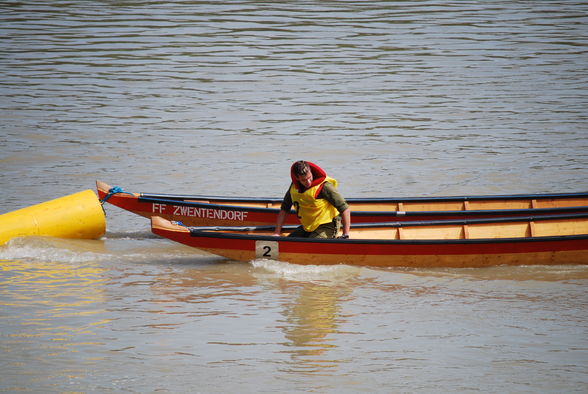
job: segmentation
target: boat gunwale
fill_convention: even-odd
[[[392,203],[405,202],[458,202],[488,200],[510,200],[533,199],[571,198],[584,197],[588,197],[588,191],[582,192],[558,193],[535,193],[523,194],[501,195],[483,195],[461,196],[439,196],[417,197],[377,197],[361,198],[357,197],[345,198],[349,202],[356,202],[377,203],[388,202]],[[209,199],[221,202],[237,201],[252,202],[267,202],[278,203],[282,202],[282,198],[248,197],[238,197],[199,195],[189,195],[156,193],[138,193],[139,200],[144,199],[167,199],[171,201],[181,201],[193,199],[198,200],[200,199],[204,200]]]

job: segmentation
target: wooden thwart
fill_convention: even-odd
[[[470,238],[469,229],[468,225],[463,225],[463,237],[464,239],[468,239]]]

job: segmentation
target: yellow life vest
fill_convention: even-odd
[[[297,190],[296,186],[292,185],[290,189],[291,198],[298,217],[305,231],[310,232],[314,231],[319,225],[331,222],[339,213],[336,208],[325,199],[316,199],[317,192],[324,183],[328,181],[336,188],[338,184],[336,180],[327,176],[322,182],[308,189],[301,193]]]

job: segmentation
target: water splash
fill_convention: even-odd
[[[74,240],[65,240],[57,238],[41,237],[22,237],[12,239],[5,245],[0,248],[0,259],[13,260],[22,260],[51,261],[69,263],[81,263],[99,260],[100,256],[104,256],[100,241]]]
[[[198,250],[171,243],[165,240],[148,238],[136,238],[129,234],[119,237],[109,237],[99,240],[88,240],[66,239],[47,237],[25,237],[12,239],[5,245],[0,247],[0,260],[24,260],[78,264],[96,262],[159,263],[182,263],[198,261],[204,254]]]
[[[306,282],[342,282],[358,276],[362,268],[345,265],[331,265],[327,266],[319,265],[297,265],[279,261],[264,259],[251,260],[251,264],[254,270],[254,275],[261,279],[281,278],[293,281]]]

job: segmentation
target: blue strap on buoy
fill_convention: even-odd
[[[102,200],[100,200],[101,205],[105,205],[104,204],[112,195],[120,193],[124,193],[128,194],[133,195],[132,193],[126,192],[120,187],[119,186],[115,186],[111,188],[110,188],[108,192]]]

